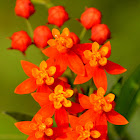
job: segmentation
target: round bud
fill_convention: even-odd
[[[34,34],[33,38],[35,45],[39,48],[44,48],[48,45],[47,42],[48,40],[53,38],[52,34],[50,30],[47,26],[39,26],[34,30]]]
[[[28,32],[22,31],[18,31],[20,32],[15,32],[10,39],[12,40],[11,47],[11,49],[15,49],[20,51],[24,53],[28,47],[28,46],[32,44],[32,43],[31,39],[27,33]]]
[[[98,24],[94,26],[93,25],[91,32],[91,40],[94,41],[95,41],[101,45],[104,44],[105,41],[110,38],[111,34],[111,33],[108,27],[106,26],[108,25],[102,24]]]
[[[87,29],[89,29],[93,27],[95,25],[101,23],[101,12],[95,8],[87,8],[83,14],[81,16],[80,21],[83,26]]]
[[[48,23],[51,24],[58,25],[56,26],[61,27],[64,23],[66,21],[69,19],[68,14],[65,10],[66,9],[62,6],[55,6],[50,8],[49,7],[48,14],[49,14],[48,17]]]
[[[31,2],[30,0],[17,0],[16,2],[15,11],[16,15],[27,19],[35,12],[34,6]]]

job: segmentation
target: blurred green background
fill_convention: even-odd
[[[109,126],[110,139],[113,140],[125,139],[126,140],[140,140],[140,135],[139,131],[140,125],[140,118],[139,120],[140,112],[140,89],[140,66],[139,68],[140,60],[140,0],[52,0],[54,5],[61,5],[66,7],[66,10],[69,14],[70,20],[65,23],[63,27],[68,27],[70,31],[75,32],[78,36],[83,28],[75,19],[80,17],[81,13],[85,10],[85,7],[94,7],[98,9],[102,12],[102,23],[107,24],[110,29],[112,34],[112,38],[110,39],[112,47],[112,54],[109,59],[125,67],[128,71],[122,75],[116,76],[112,75],[108,75],[108,92],[113,91],[116,95],[118,104],[117,111],[125,116],[130,122],[125,129],[116,127]],[[34,101],[30,95],[18,95],[14,94],[14,90],[17,85],[27,78],[27,77],[24,73],[20,64],[20,60],[27,60],[38,65],[42,61],[42,56],[40,50],[34,46],[30,46],[26,52],[26,58],[18,51],[12,50],[6,50],[10,47],[11,41],[5,38],[10,37],[13,33],[21,30],[25,30],[29,33],[25,19],[15,16],[14,9],[16,0],[1,0],[0,9],[0,140],[23,140],[27,137],[21,133],[15,128],[14,124],[15,120],[3,113],[7,111],[19,112],[24,113],[29,115],[33,115],[39,110],[39,105]],[[29,19],[32,25],[33,29],[40,25],[45,25],[47,22],[47,18],[48,14],[45,5],[34,3],[36,11],[36,13]],[[87,42],[90,37],[90,31],[87,31],[84,38],[83,42]],[[118,81],[118,79],[123,76],[123,79]],[[52,29],[54,26],[50,25],[48,26]],[[39,2],[41,0],[34,0]],[[119,132],[120,129],[123,133]]]

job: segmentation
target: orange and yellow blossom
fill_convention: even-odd
[[[50,93],[51,92],[45,92],[47,93],[42,92],[38,92],[32,93],[33,98],[39,103],[41,107],[46,108],[46,111],[47,109],[49,114],[49,111],[51,111],[51,113],[55,114],[55,121],[58,122],[57,124],[59,127],[59,122],[61,126],[61,124],[60,122],[63,122],[64,125],[68,127],[69,126],[68,121],[68,115],[67,110],[70,113],[75,114],[83,111],[84,109],[79,105],[81,104],[71,102],[68,98],[70,98],[73,94],[73,90],[65,88],[65,87],[61,85],[57,85],[54,89],[54,91]],[[48,106],[50,108],[52,108],[48,110]],[[59,121],[60,120],[62,121]],[[64,123],[65,122],[67,123]]]
[[[79,57],[75,52],[75,48],[74,50],[75,45],[74,45],[75,43],[71,36],[70,32],[68,28],[64,28],[61,34],[59,30],[55,29],[52,30],[52,34],[54,37],[54,39],[50,39],[48,42],[48,44],[51,46],[42,51],[44,54],[49,57],[52,61],[52,65],[55,65],[57,69],[57,71],[59,71],[60,72],[55,75],[57,77],[63,74],[63,73],[66,69],[68,65],[69,67],[74,73],[84,76],[85,72],[85,70],[84,65],[82,61]]]
[[[89,140],[100,139],[101,134],[97,129],[96,131],[96,127],[94,123],[90,121],[86,121],[83,123],[80,122],[78,117],[77,117],[70,115],[69,116],[69,121],[72,128],[72,131],[68,133],[69,137],[71,137],[71,139],[78,140]]]
[[[89,109],[86,112],[79,117],[79,119],[83,124],[86,121],[90,121],[95,122],[96,126],[97,126],[97,130],[99,130],[100,131],[102,136],[105,137],[107,136],[107,121],[108,121],[113,124],[118,125],[124,125],[128,123],[128,121],[120,114],[114,110],[114,101],[115,95],[111,93],[110,93],[104,97],[105,93],[105,90],[101,87],[97,89],[97,93],[94,93],[89,96],[89,97],[82,94],[79,94],[79,101],[81,105],[84,109]],[[102,130],[100,127],[98,129],[98,126],[102,126]]]
[[[111,46],[110,42],[105,43],[99,50],[99,44],[96,42],[92,43],[94,44],[80,44],[76,46],[78,48],[82,50],[82,51],[77,52],[78,54],[82,59],[85,64],[85,67],[86,73],[84,76],[78,75],[77,76],[74,82],[74,84],[81,84],[86,82],[92,78],[93,76],[93,80],[97,88],[102,87],[106,90],[107,88],[107,79],[105,71],[110,74],[120,74],[125,72],[126,70],[126,69],[119,65],[111,61],[107,60],[110,57],[111,53]]]
[[[28,74],[29,78],[21,83],[21,84],[16,87],[15,92],[15,93],[20,94],[27,94],[33,92],[40,87],[41,87],[45,86],[46,90],[48,89],[50,85],[54,84],[54,77],[53,77],[56,71],[56,67],[54,66],[50,66],[50,65],[48,66],[47,62],[43,61],[41,62],[39,67],[27,61],[23,61],[22,59],[21,64],[23,69],[27,76]]]

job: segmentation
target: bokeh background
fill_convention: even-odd
[[[52,0],[54,5],[60,5],[65,6],[66,10],[69,14],[70,20],[66,22],[62,28],[67,27],[78,35],[80,35],[80,33],[83,28],[75,19],[80,17],[81,13],[85,10],[85,7],[94,7],[98,9],[102,12],[102,23],[107,24],[110,29],[112,34],[112,38],[110,39],[112,47],[112,54],[109,59],[127,68],[127,72],[123,74],[118,76],[108,75],[108,92],[111,91],[116,94],[117,111],[126,117],[130,122],[126,127],[115,127],[109,124],[109,134],[111,140],[140,140],[140,135],[139,131],[140,125],[140,62],[140,0]],[[12,42],[6,37],[10,37],[13,33],[22,30],[26,30],[30,35],[25,19],[15,16],[14,9],[16,0],[1,0],[0,3],[0,140],[24,140],[28,137],[18,131],[14,125],[15,120],[4,112],[18,112],[32,116],[36,113],[39,108],[39,106],[33,99],[30,95],[18,95],[14,94],[14,90],[17,85],[27,78],[27,77],[24,73],[20,64],[20,60],[27,60],[38,65],[41,61],[43,59],[40,50],[34,46],[30,46],[26,52],[26,58],[18,51],[12,50],[8,50]],[[48,14],[47,9],[44,5],[34,3],[36,12],[29,20],[31,22],[33,29],[40,25],[45,25],[47,22],[47,18]],[[90,31],[87,31],[84,38],[81,42],[89,42],[90,35]],[[50,25],[48,26],[52,29],[54,26]],[[38,2],[41,0],[34,0]]]

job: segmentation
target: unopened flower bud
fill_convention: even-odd
[[[49,13],[48,18],[48,23],[51,24],[58,25],[56,26],[61,27],[64,23],[66,21],[69,19],[68,14],[65,10],[66,9],[62,6],[55,6],[50,8],[49,7],[48,15]]]
[[[85,10],[86,11],[82,13],[80,20],[81,24],[87,29],[89,29],[93,27],[94,25],[102,23],[101,22],[101,12],[95,8],[88,8]]]
[[[105,41],[110,38],[111,34],[111,33],[108,27],[106,26],[108,25],[102,24],[98,24],[94,26],[93,25],[91,32],[91,40],[94,41],[98,42],[100,45],[104,44]]]
[[[77,44],[80,43],[80,39],[79,38],[75,33],[71,32],[70,31],[70,35],[69,35],[72,40],[73,40],[73,44]]]
[[[48,45],[47,42],[48,40],[53,38],[52,34],[50,30],[47,26],[39,26],[34,30],[34,34],[33,38],[35,45],[39,48],[44,48]]]
[[[16,15],[27,19],[35,12],[34,6],[31,2],[30,0],[17,0],[16,2],[15,11]]]
[[[18,31],[20,32],[15,32],[10,39],[12,40],[11,46],[12,47],[8,49],[15,49],[20,51],[24,53],[28,47],[28,46],[32,44],[32,43],[31,39],[27,33],[28,32],[22,31]]]

